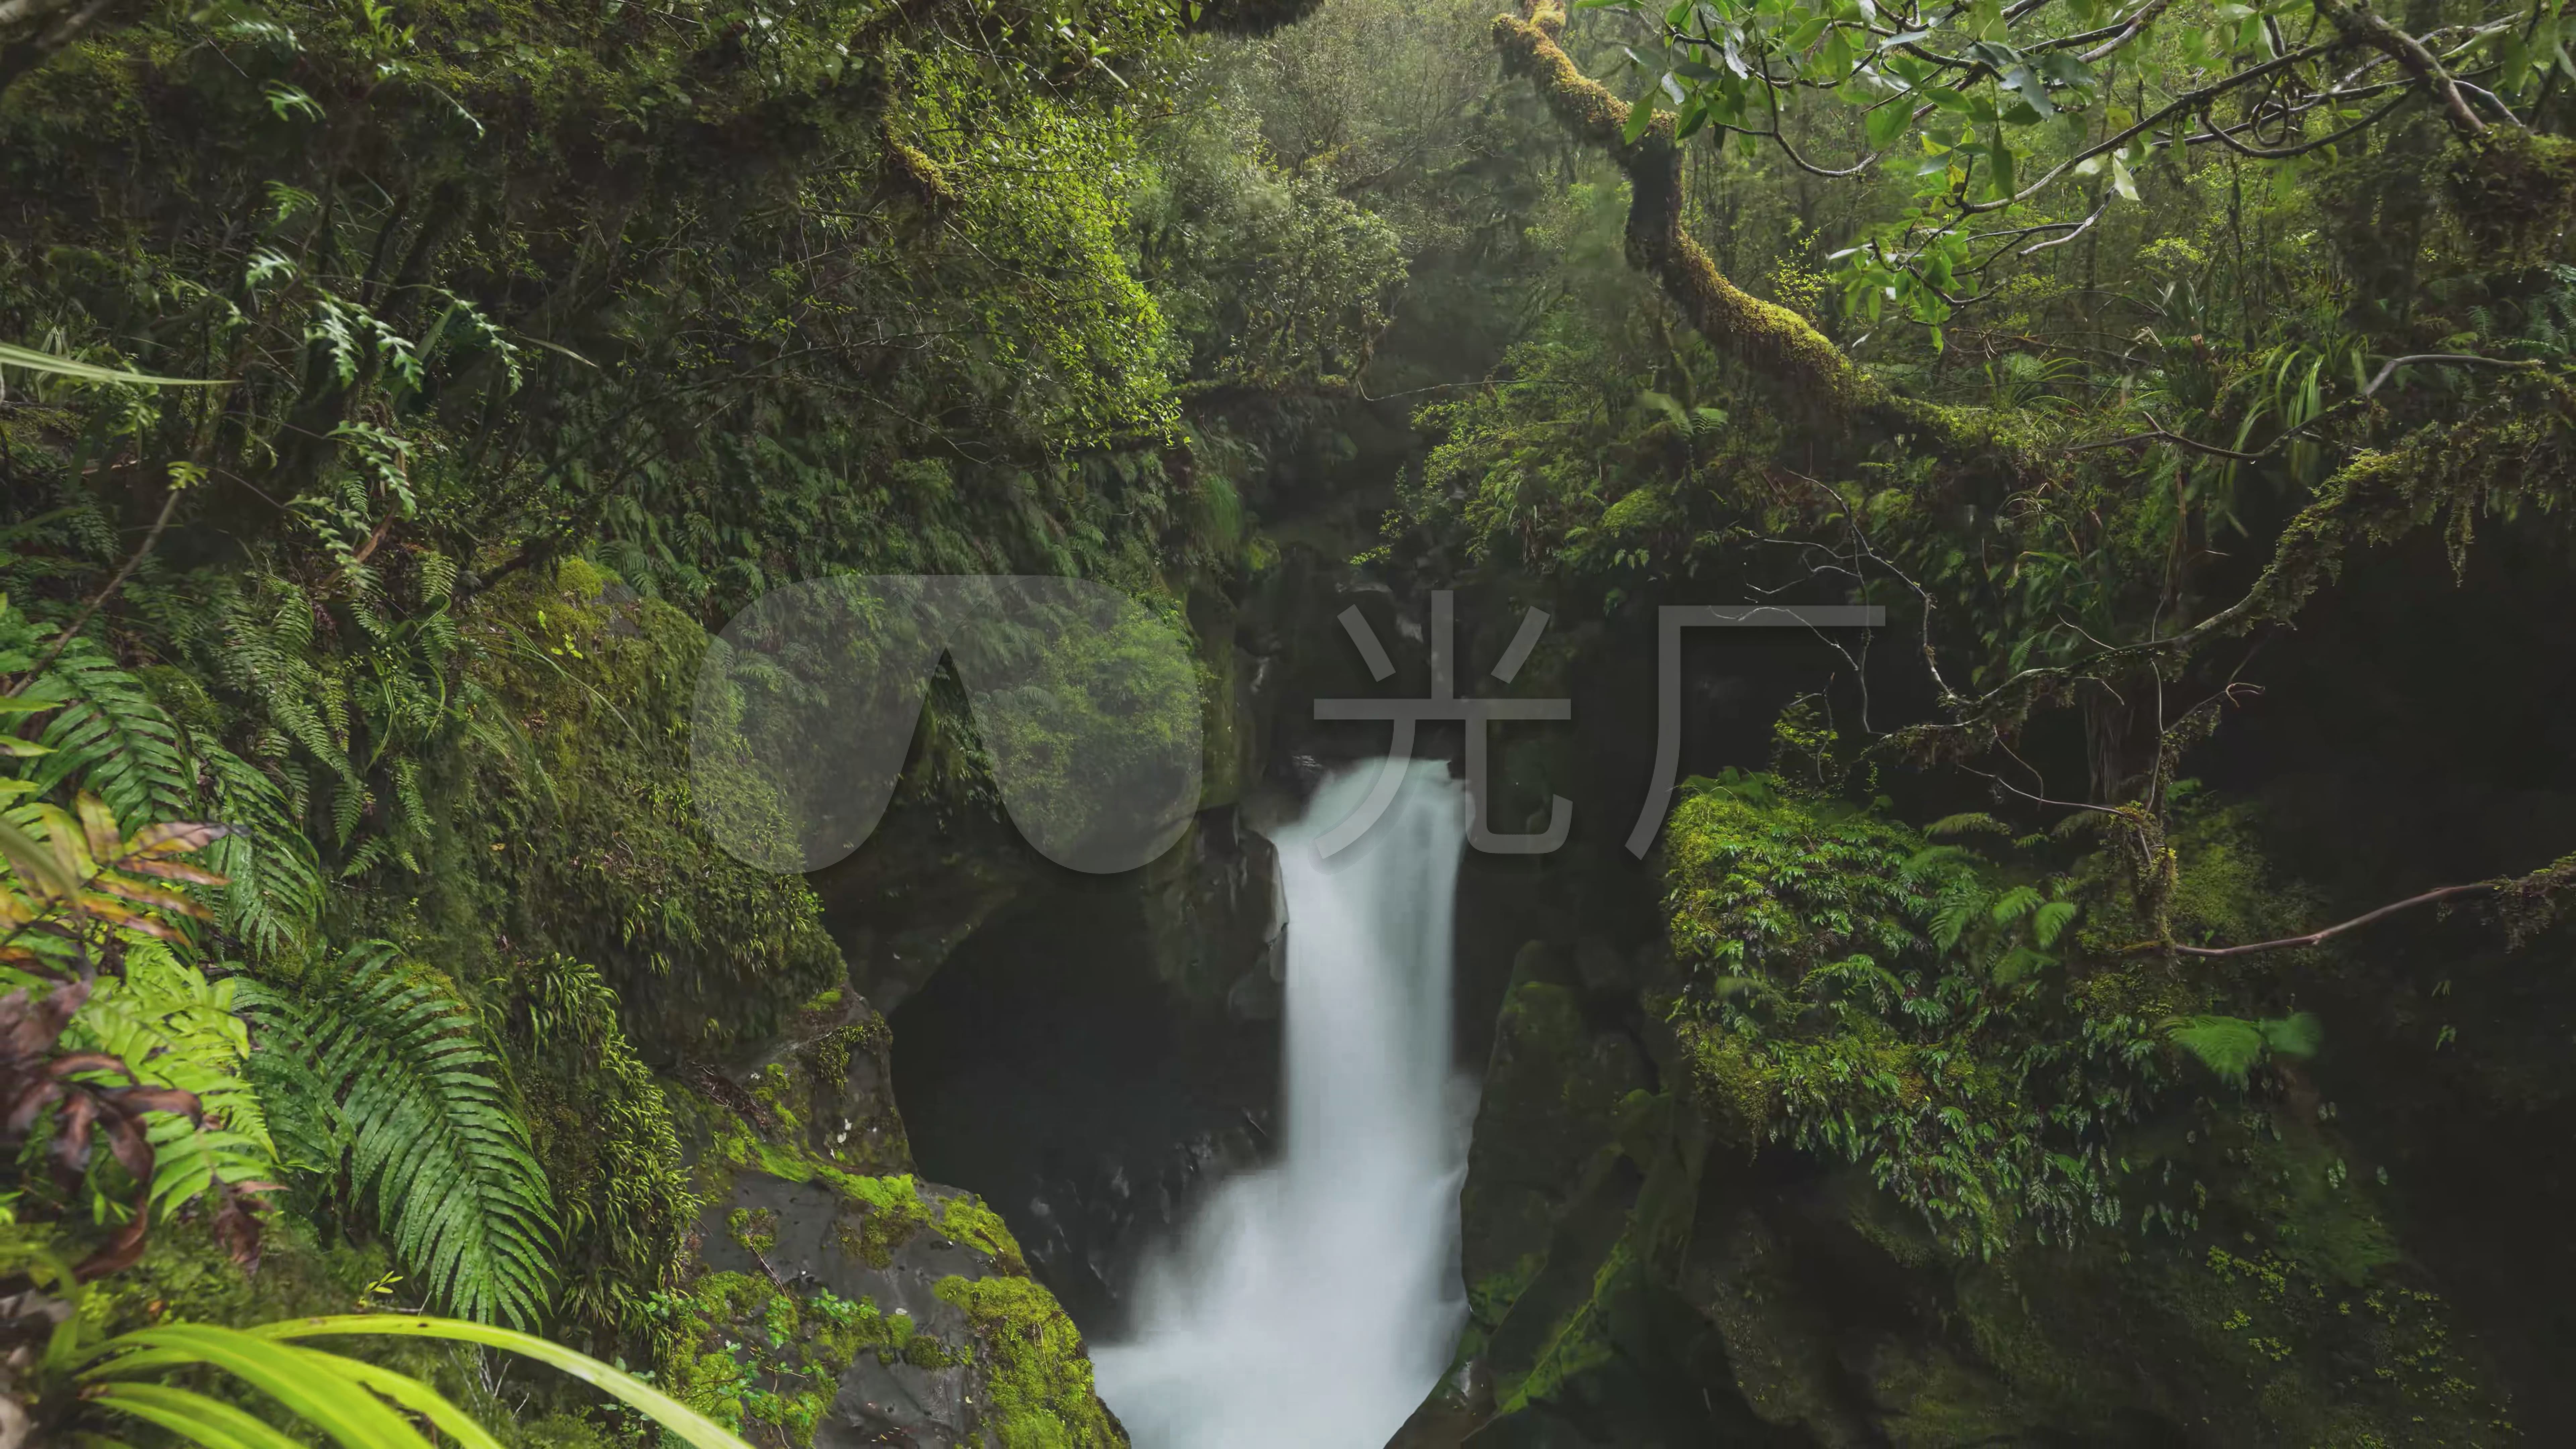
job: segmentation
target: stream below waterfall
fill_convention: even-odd
[[[1355,843],[1325,859],[1316,840],[1363,808],[1380,765],[1370,763],[1326,781],[1299,822],[1276,832],[1288,922],[1282,1153],[1274,1163],[1216,1186],[1177,1241],[1156,1250],[1137,1285],[1132,1335],[1094,1349],[1098,1390],[1143,1449],[1379,1449],[1405,1422],[1446,1368],[1466,1312],[1459,1273],[1458,1202],[1472,1089],[1452,1068],[1451,979],[1454,893],[1464,833],[1462,790],[1438,761],[1394,763],[1402,784],[1382,816]]]

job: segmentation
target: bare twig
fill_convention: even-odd
[[[13,697],[23,692],[58,658],[77,634],[120,588],[155,547],[175,509],[182,487],[174,483],[141,545],[109,581],[57,635],[46,651],[6,694]]]
[[[2149,942],[2126,948],[2132,951],[2163,950],[2200,958],[2222,958],[2283,949],[2313,947],[2340,935],[2410,909],[2470,895],[2490,893],[2499,889],[2502,883],[2489,881],[2440,888],[2379,907],[2355,918],[2300,936],[2226,947],[2201,947],[2172,942]]]

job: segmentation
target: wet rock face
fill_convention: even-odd
[[[849,963],[850,982],[883,1012],[892,1012],[933,977],[958,947],[1058,871],[1027,846],[1006,822],[987,810],[951,808],[901,799],[855,855],[808,878],[824,907],[825,922]]]
[[[1192,1209],[1212,1184],[1265,1161],[1269,1139],[1263,1124],[1247,1119],[1237,1128],[1201,1131],[1179,1143],[1153,1145],[1130,1159],[1103,1153],[1084,1166],[1041,1177],[1027,1198],[1025,1210],[1013,1210],[1030,1266],[1080,1320],[1105,1333],[1123,1325],[1127,1294],[1142,1250],[1177,1239]]]
[[[792,1122],[800,1145],[817,1159],[855,1173],[893,1173],[913,1171],[910,1143],[892,1091],[891,1033],[883,1016],[860,993],[845,987],[827,991],[796,1014],[782,1038],[752,1066],[745,1079],[765,1089],[774,1107],[745,1091],[754,1125],[773,1132]]]
[[[1129,1258],[1176,1222],[1202,1181],[1265,1156],[1278,1085],[1277,1014],[1244,1006],[1248,981],[1276,990],[1264,953],[1269,949],[1267,844],[1252,836],[1230,849],[1198,845],[1213,827],[1204,819],[1174,855],[1139,881],[1062,884],[971,939],[895,1017],[894,1080],[925,1173],[983,1193],[1019,1230],[1031,1268],[1095,1334],[1114,1331]],[[1168,871],[1174,891],[1236,894],[1241,929],[1197,957],[1168,957],[1185,942],[1160,931],[1153,891]],[[1229,918],[1210,904],[1212,924]]]
[[[1267,838],[1245,827],[1232,805],[1202,810],[1179,845],[1146,869],[1141,901],[1147,944],[1156,976],[1186,1001],[1202,1006],[1213,1004],[1235,1022],[1277,1020],[1281,1014],[1286,960],[1284,907],[1278,895],[1276,850]]]

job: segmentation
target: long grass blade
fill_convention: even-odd
[[[16,367],[28,371],[89,381],[145,386],[230,386],[229,380],[169,378],[85,363],[6,343],[0,343],[0,366]]]
[[[338,1315],[277,1321],[249,1331],[263,1338],[288,1339],[329,1335],[356,1335],[441,1339],[474,1343],[530,1357],[590,1384],[641,1411],[697,1449],[751,1449],[742,1440],[686,1406],[625,1373],[573,1349],[525,1333],[473,1322],[408,1315]]]
[[[99,1388],[90,1397],[94,1403],[162,1427],[186,1442],[212,1449],[305,1449],[299,1442],[234,1405],[186,1390],[155,1384],[110,1383]]]

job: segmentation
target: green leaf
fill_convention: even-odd
[[[213,1449],[304,1449],[304,1445],[236,1406],[191,1391],[155,1384],[110,1383],[94,1390],[90,1402],[159,1426],[187,1442]]]
[[[251,1331],[262,1338],[287,1339],[332,1335],[423,1338],[475,1343],[535,1359],[600,1389],[641,1412],[697,1449],[750,1449],[743,1441],[684,1405],[630,1375],[572,1349],[532,1335],[492,1326],[429,1317],[382,1315],[343,1315],[279,1321]]]
[[[1868,112],[1865,119],[1865,127],[1869,146],[1874,150],[1884,150],[1901,136],[1911,119],[1910,111],[1899,103],[1891,101]]]
[[[63,376],[86,381],[145,386],[227,386],[230,381],[170,378],[75,361],[11,344],[0,343],[0,367],[14,367],[42,374]]]
[[[31,879],[50,894],[59,897],[70,897],[78,891],[80,882],[65,868],[50,849],[7,820],[0,820],[0,853],[15,870]]]
[[[2139,194],[2134,178],[2126,164],[2115,155],[2109,158],[2114,190],[2123,198],[2133,202],[2139,200]]]
[[[1631,106],[1628,118],[1623,128],[1623,142],[1634,145],[1651,125],[1653,114],[1651,95],[1639,97]]]
[[[2056,114],[2056,107],[2048,95],[2045,84],[2035,69],[2026,63],[2012,67],[2001,75],[2001,84],[2021,98],[2035,114],[2035,119],[2044,120]]]
[[[352,1449],[432,1449],[421,1435],[373,1395],[336,1376],[316,1369],[302,1349],[237,1330],[210,1325],[173,1325],[128,1333],[102,1346],[112,1354],[81,1372],[84,1381],[120,1378],[141,1370],[197,1363],[221,1369],[260,1390]]]
[[[441,1434],[455,1441],[459,1449],[504,1449],[500,1442],[474,1420],[429,1385],[407,1375],[372,1364],[316,1350],[305,1350],[309,1363],[383,1396],[403,1409],[427,1419]]]
[[[1994,199],[2008,199],[2018,192],[2016,164],[2017,154],[1998,129],[1990,134],[1990,140],[1983,149],[1992,167],[1991,189]]]

